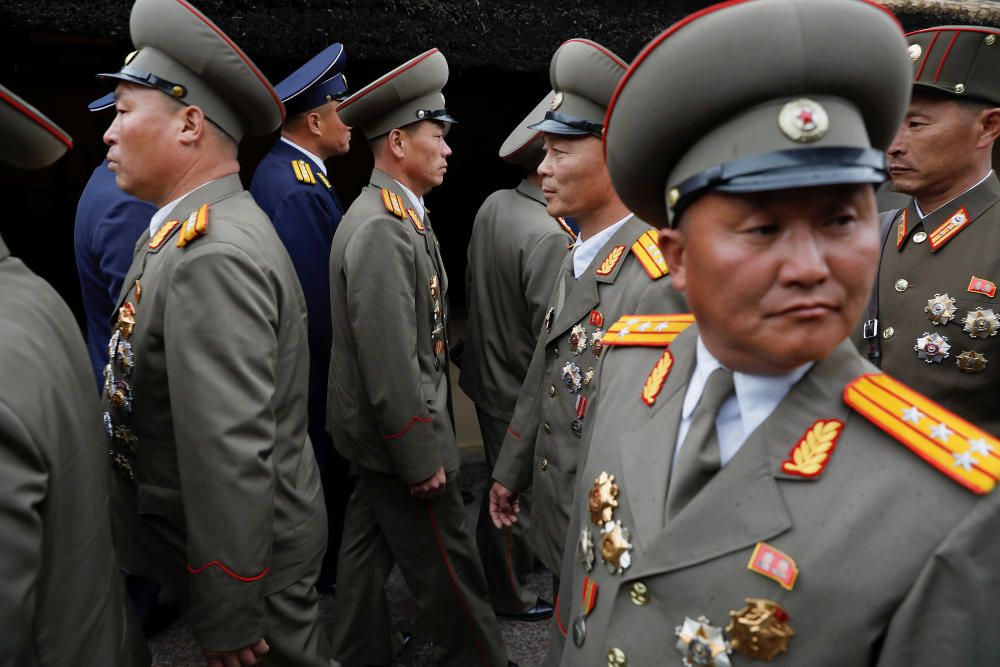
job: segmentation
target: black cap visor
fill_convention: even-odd
[[[571,136],[593,135],[601,139],[603,129],[602,125],[573,116],[554,111],[548,111],[543,120],[528,127],[528,129],[540,131],[544,133]]]

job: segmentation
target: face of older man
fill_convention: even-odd
[[[555,217],[573,216],[579,218],[586,218],[588,214],[606,205],[614,196],[609,174],[603,157],[601,140],[590,135],[572,136],[545,134],[544,143],[546,154],[537,171],[542,178],[542,189],[547,205],[548,214]]]
[[[710,193],[699,198],[685,211],[679,228],[661,231],[661,239],[675,287],[685,292],[705,344],[721,363],[737,371],[759,374],[783,374],[806,362],[823,359],[852,332],[866,305],[876,269],[879,247],[876,205],[871,185],[846,185],[784,190],[744,195]]]
[[[403,168],[416,194],[421,197],[434,188],[442,184],[447,170],[447,160],[453,152],[445,140],[448,128],[444,123],[426,120],[405,127],[401,138],[405,143],[405,154]]]

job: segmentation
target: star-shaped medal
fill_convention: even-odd
[[[936,325],[945,325],[953,318],[956,311],[956,301],[946,293],[944,294],[935,294],[933,298],[929,299],[924,309],[928,314],[930,321]]]
[[[934,333],[924,332],[923,336],[917,339],[914,349],[917,353],[918,358],[924,360],[927,364],[936,363],[940,363],[949,356],[950,345],[948,341],[947,337]]]

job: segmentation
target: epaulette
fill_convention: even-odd
[[[985,432],[895,379],[885,374],[869,374],[858,377],[845,387],[843,395],[846,403],[866,418],[951,479],[977,494],[987,494],[995,487],[1000,474],[1000,440]]]
[[[652,230],[647,230],[633,243],[631,250],[652,280],[657,280],[669,274],[669,267],[659,247],[657,233]]]
[[[332,185],[325,175],[321,172],[317,172],[315,175],[323,184],[328,190],[332,189]]]
[[[180,223],[178,220],[172,220],[163,224],[156,233],[150,240],[148,247],[152,250],[156,250],[161,246]]]
[[[298,159],[290,161],[296,179],[300,182],[308,184],[316,184],[316,178],[310,165],[305,160]]]
[[[577,235],[565,220],[565,218],[561,217],[556,217],[555,219],[563,230],[563,231],[567,233],[574,242],[577,238]]]
[[[621,316],[605,334],[602,339],[603,344],[609,346],[638,346],[661,347],[669,345],[677,336],[695,321],[693,314],[685,313],[683,314],[630,315]]]
[[[199,209],[191,213],[185,221],[181,224],[181,228],[178,234],[177,247],[182,248],[186,246],[193,241],[207,234],[208,214],[209,205],[207,203],[202,205]]]

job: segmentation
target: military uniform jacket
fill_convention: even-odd
[[[882,370],[915,387],[939,403],[995,435],[1000,435],[1000,412],[995,408],[1000,385],[1000,305],[995,289],[1000,277],[1000,182],[993,173],[985,181],[920,221],[914,202],[898,212],[884,240],[878,277],[878,315]],[[858,335],[856,339],[863,354],[868,350],[867,342]]]
[[[243,647],[265,635],[264,597],[288,586],[317,568],[326,543],[325,516],[315,458],[306,433],[307,351],[305,304],[291,263],[270,222],[233,174],[202,186],[179,201],[152,240],[146,231],[125,282],[109,349],[112,359],[106,374],[106,416],[121,503],[116,514],[123,567],[152,576],[178,593],[190,595],[195,638],[204,649],[222,650]]]
[[[819,667],[878,665],[1000,665],[1000,638],[993,630],[1000,605],[1000,546],[993,533],[1000,524],[999,494],[978,496],[948,478],[845,403],[845,396],[873,396],[887,411],[879,418],[886,429],[909,425],[921,438],[938,426],[929,400],[905,389],[925,416],[911,421],[902,418],[902,401],[861,385],[845,390],[859,376],[878,372],[845,341],[827,358],[815,364],[731,459],[669,523],[665,519],[666,492],[686,388],[694,368],[697,327],[691,326],[670,344],[668,374],[655,380],[665,348],[611,348],[604,362],[594,418],[587,435],[562,572],[557,621],[565,634],[561,665],[603,665],[612,652],[633,667],[682,664],[674,629],[703,615],[715,628],[725,628],[751,597],[779,604],[794,635],[771,664]],[[806,433],[835,420],[843,424],[831,448],[814,447],[813,462],[793,455]],[[604,528],[627,531],[628,559],[620,547],[603,556]],[[584,587],[597,602],[586,618],[582,641],[574,641],[574,624],[584,610]],[[615,489],[592,494],[602,473],[614,476]],[[734,667],[763,664],[736,651],[729,657]],[[964,432],[953,415],[947,420],[957,434]],[[962,450],[968,446],[955,435],[950,444]],[[801,465],[794,474],[784,466],[797,460]],[[775,627],[766,625],[763,634],[773,636]],[[594,549],[580,548],[589,537]],[[948,455],[946,467],[958,470]]]
[[[532,490],[532,505],[546,509],[534,513],[528,535],[536,554],[551,571],[557,572],[571,505],[581,437],[587,430],[594,375],[603,347],[600,341],[605,329],[621,315],[634,312],[682,312],[687,309],[683,296],[671,287],[667,267],[656,245],[656,231],[634,216],[614,233],[579,280],[573,280],[571,253],[564,259],[527,375],[493,475],[503,485],[516,491]],[[557,304],[562,290],[565,294],[561,308]]]
[[[335,236],[330,259],[331,305],[333,320],[333,339],[328,394],[328,426],[338,452],[351,462],[373,470],[395,474],[405,483],[422,482],[443,466],[446,472],[457,470],[459,462],[450,408],[446,330],[448,283],[437,240],[426,217],[420,220],[397,181],[375,168],[370,181],[346,213]]]
[[[62,666],[85,663],[129,667],[150,662],[137,622],[133,621],[113,551],[108,505],[108,467],[87,354],[72,313],[51,288],[14,258],[0,239],[0,443],[0,576],[4,580],[0,590],[0,665],[7,667]]]
[[[488,197],[477,214],[468,251],[466,282],[468,314],[459,385],[480,409],[496,419],[510,422],[519,391],[526,374],[560,266],[575,237],[563,223],[547,214],[541,189],[525,178],[515,189],[497,191]]]

